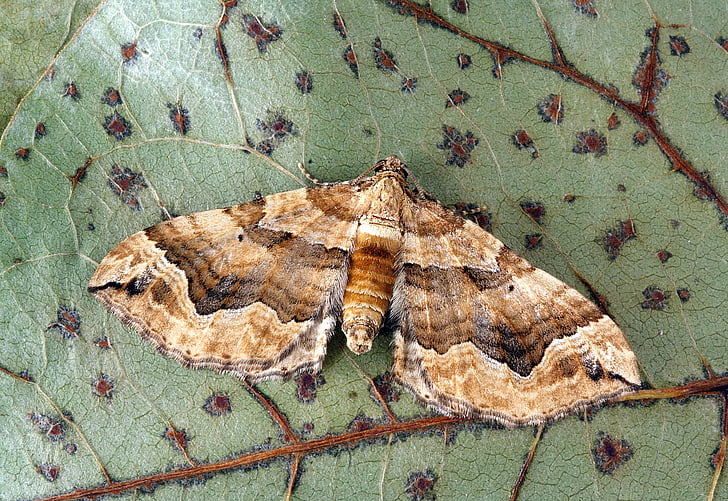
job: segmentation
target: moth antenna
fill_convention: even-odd
[[[408,180],[411,180],[414,186],[414,192],[423,198],[436,202],[441,205],[444,205],[438,198],[423,188],[419,183],[417,179],[406,166],[402,166],[403,170],[408,174]]]
[[[300,162],[299,161],[298,166],[298,167],[301,172],[307,180],[308,180],[313,184],[317,186],[322,186],[328,184],[320,180],[314,176],[308,171],[306,169],[304,165]]]
[[[363,172],[352,181],[351,182],[352,184],[356,184],[369,174],[374,171],[378,168],[383,165],[386,159],[385,160],[381,160],[370,167]]]
[[[477,206],[469,208],[460,209],[456,206],[452,209],[460,215],[464,217],[486,212],[488,207]]]

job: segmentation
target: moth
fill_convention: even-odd
[[[92,295],[161,351],[187,366],[233,373],[252,382],[321,370],[328,343],[340,321],[349,349],[358,355],[367,352],[385,322],[393,331],[393,374],[420,402],[447,415],[493,421],[508,427],[549,422],[635,390],[640,383],[636,358],[619,327],[580,293],[524,260],[485,230],[408,184],[408,168],[392,154],[352,181],[331,183],[276,194],[231,207],[186,215],[156,224],[125,239],[101,261],[87,288]]]

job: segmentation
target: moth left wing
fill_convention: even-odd
[[[189,366],[231,371],[254,380],[275,376],[286,377],[303,369],[320,370],[328,341],[340,312],[352,244],[356,230],[355,200],[359,195],[356,189],[345,182],[275,194],[260,200],[222,209],[190,214],[157,224],[124,240],[103,259],[88,286],[89,291],[109,309],[164,353]]]
[[[493,236],[436,203],[425,200],[414,200],[403,216],[403,242],[398,261],[392,315],[398,327],[395,333],[394,374],[420,401],[446,414],[493,420],[509,427],[546,422],[633,390],[640,381],[635,357],[618,326],[582,295],[562,282],[519,257]]]

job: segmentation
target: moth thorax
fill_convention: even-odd
[[[395,279],[394,272],[394,259],[401,245],[401,235],[399,229],[386,225],[367,222],[360,225],[351,259],[348,278],[343,301],[343,317],[342,328],[347,338],[347,347],[359,355],[370,350],[374,339],[378,333],[390,304]]]

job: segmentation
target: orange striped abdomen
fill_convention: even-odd
[[[347,347],[359,355],[370,350],[374,338],[382,325],[385,314],[389,308],[395,279],[394,272],[394,260],[401,244],[401,237],[398,229],[379,224],[363,223],[359,228],[352,255],[348,278],[343,301],[343,316],[342,329],[347,337]]]

